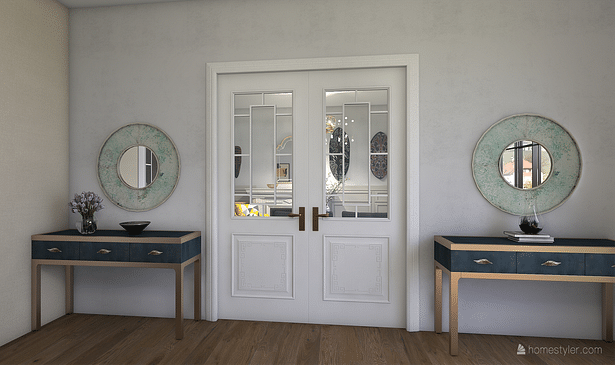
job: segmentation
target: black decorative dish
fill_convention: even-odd
[[[123,222],[119,223],[129,234],[130,235],[136,235],[141,234],[144,229],[152,222],[149,221],[131,221],[127,222]]]

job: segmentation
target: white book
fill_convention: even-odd
[[[551,236],[547,234],[527,234],[521,231],[504,231],[504,234],[511,237],[523,237],[546,238],[550,238]]]
[[[516,237],[508,237],[509,240],[517,242],[526,243],[554,243],[554,238],[552,237],[548,238],[544,238]]]

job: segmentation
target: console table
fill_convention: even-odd
[[[446,272],[450,276],[449,309],[449,346],[451,355],[458,355],[458,283],[461,278],[519,280],[583,282],[602,283],[602,339],[609,342],[613,342],[613,283],[615,283],[615,241],[606,239],[555,239],[555,243],[518,243],[502,237],[434,236],[435,277],[435,309],[434,320],[436,333],[442,333],[442,273]]]
[[[65,314],[73,313],[74,303],[74,266],[101,266],[174,269],[176,278],[175,329],[177,339],[183,339],[183,306],[184,268],[188,265],[194,263],[194,319],[200,321],[201,275],[201,231],[144,231],[140,234],[133,236],[122,230],[99,230],[90,235],[83,235],[75,230],[64,230],[56,232],[32,236],[31,289],[32,330],[39,330],[41,326],[41,265],[60,265],[65,267]]]

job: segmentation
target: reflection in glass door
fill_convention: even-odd
[[[234,202],[234,217],[259,217],[286,216],[292,212],[293,204],[292,173],[293,147],[292,141],[293,131],[293,93],[280,91],[282,92],[233,93],[233,116],[234,176],[233,180]]]
[[[360,218],[389,218],[388,148],[389,120],[389,88],[376,89],[325,90],[326,109],[325,122],[325,159],[324,163],[326,171],[325,184],[326,208],[330,217]]]

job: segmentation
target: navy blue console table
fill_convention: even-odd
[[[82,235],[74,229],[32,236],[32,278],[32,330],[38,330],[41,326],[41,265],[58,265],[65,266],[66,314],[72,313],[74,306],[74,266],[106,266],[174,269],[176,273],[176,311],[175,327],[177,339],[183,339],[183,294],[184,268],[188,265],[194,263],[194,319],[200,321],[201,273],[201,231],[144,231],[138,235],[130,235],[124,230],[99,230],[90,235]]]
[[[555,243],[518,243],[502,237],[434,236],[435,282],[435,309],[434,320],[436,333],[442,333],[442,273],[446,272],[450,276],[449,309],[449,346],[451,355],[458,355],[458,281],[463,278],[547,281],[593,282],[602,284],[602,336],[605,341],[613,342],[613,283],[615,283],[615,241],[606,239],[555,239]]]

